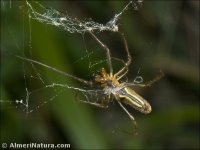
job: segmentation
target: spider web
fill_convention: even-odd
[[[84,33],[88,31],[97,31],[101,32],[102,31],[106,31],[117,32],[118,30],[118,22],[123,13],[131,6],[136,10],[141,6],[142,2],[143,1],[139,0],[137,1],[130,1],[122,10],[122,11],[114,15],[114,17],[109,20],[106,24],[102,24],[94,21],[90,18],[91,19],[86,19],[82,21],[75,17],[72,17],[70,16],[66,13],[62,13],[52,8],[50,8],[48,9],[43,6],[37,2],[35,2],[42,11],[40,12],[36,10],[35,9],[32,5],[32,4],[27,1],[26,0],[27,7],[28,5],[29,14],[31,18],[43,23],[51,25],[56,26],[65,30],[71,33]]]
[[[91,31],[101,32],[103,31],[118,32],[119,28],[119,23],[120,19],[125,12],[130,8],[136,10],[142,5],[142,0],[135,0],[133,1],[129,1],[121,11],[117,13],[105,24],[93,21],[92,19],[85,19],[81,20],[66,13],[62,13],[55,9],[51,8],[47,8],[41,4],[37,1],[26,1],[18,7],[22,12],[23,16],[22,39],[22,45],[17,44],[17,40],[13,34],[12,30],[8,28],[13,37],[13,40],[16,45],[17,50],[25,59],[27,56],[32,59],[32,52],[34,48],[32,45],[32,32],[31,21],[35,20],[43,24],[54,26],[58,28],[58,30],[63,30],[70,33],[77,33],[82,35],[86,32]],[[25,92],[23,96],[18,98],[5,99],[1,97],[0,104],[9,103],[13,107],[19,108],[28,114],[33,112],[44,106],[48,103],[56,99],[60,95],[67,90],[73,91],[77,94],[78,100],[90,101],[92,100],[96,102],[100,101],[102,96],[102,90],[95,89],[97,90],[90,89],[83,87],[74,86],[69,83],[50,82],[46,80],[40,72],[40,70],[36,64],[30,61],[22,61],[22,66],[24,85],[25,86],[24,90]],[[89,59],[89,68],[93,68],[95,66],[106,62],[106,59],[101,59],[97,61],[91,62],[90,58],[93,53],[88,51],[87,47],[83,47],[86,53],[86,54],[76,61],[78,62],[84,59]],[[4,12],[9,6],[9,9],[14,9],[16,4],[10,0],[9,2],[1,1],[2,5],[2,11]],[[36,102],[30,99],[37,99],[37,94],[48,89],[52,90],[53,95],[46,95],[41,98]],[[28,44],[25,41],[25,36],[26,28],[24,23],[27,18],[29,23],[28,25],[29,39]],[[32,87],[32,84],[28,83],[31,81],[35,81],[40,82],[41,87]],[[27,45],[29,50],[27,53],[24,49]],[[140,83],[141,78],[136,81]],[[13,105],[14,102],[17,105]]]

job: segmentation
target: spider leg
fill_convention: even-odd
[[[23,57],[17,55],[15,56],[23,60],[34,63],[35,64],[45,67],[54,71],[55,72],[56,72],[65,76],[76,80],[87,85],[90,85],[91,87],[92,83],[93,82],[85,80],[80,78],[67,73],[63,71],[57,69],[51,66],[45,64],[41,62],[31,59]]]
[[[128,68],[123,74],[117,77],[117,80],[119,80],[123,77],[128,73]]]
[[[101,103],[87,101],[81,100],[78,101],[85,103],[98,107],[103,108],[108,108],[108,104],[110,97],[110,95],[107,95],[103,96],[103,97],[101,101]]]
[[[118,58],[113,57],[111,58],[120,62],[125,66],[126,64],[124,61]],[[117,77],[117,80],[119,80],[124,76],[127,74],[128,70],[127,68],[124,73],[121,75]],[[116,75],[114,75],[115,77],[116,78]]]
[[[140,84],[142,83],[134,84],[135,85],[141,87],[149,87],[153,84],[158,81],[162,78],[164,77],[164,73],[160,70],[160,72],[154,79],[147,82],[148,83]]]
[[[91,102],[87,101],[79,100],[80,102],[89,104],[100,108],[108,108],[108,105],[106,105],[102,103]]]
[[[127,113],[133,124],[134,128],[134,133],[137,134],[137,124],[134,117],[133,118],[133,114],[132,116],[129,111],[123,106],[121,102],[117,99],[117,101],[121,108]]]
[[[126,61],[125,66],[120,69],[114,76],[115,77],[120,79],[121,78],[125,75],[127,74],[128,70],[128,66],[131,64],[132,58],[129,51],[127,42],[123,33],[120,33],[120,34],[122,37],[125,48],[127,55],[127,63]],[[120,75],[121,74],[123,75]]]
[[[106,50],[107,60],[109,66],[110,72],[110,76],[113,76],[113,71],[111,59],[110,50],[109,48],[96,37],[96,35],[95,35],[91,32],[89,30],[89,32],[92,36],[101,46],[103,48]]]

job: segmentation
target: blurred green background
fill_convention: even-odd
[[[137,75],[142,76],[146,82],[157,75],[157,69],[161,69],[165,73],[165,77],[151,87],[143,89],[132,87],[151,104],[153,110],[151,114],[147,115],[142,114],[129,107],[126,108],[135,116],[138,126],[138,136],[133,136],[132,134],[123,132],[124,131],[132,132],[132,128],[130,120],[123,110],[115,103],[110,103],[109,109],[101,109],[85,104],[79,103],[75,97],[76,93],[67,89],[60,93],[61,88],[44,89],[30,95],[29,108],[32,109],[39,105],[41,107],[27,115],[24,106],[15,103],[16,99],[26,99],[26,86],[29,91],[43,87],[47,84],[56,83],[66,83],[74,86],[81,87],[78,82],[65,77],[46,68],[35,65],[37,71],[46,84],[43,84],[37,77],[30,63],[24,62],[24,70],[23,67],[23,61],[15,57],[15,54],[23,56],[23,51],[28,58],[32,52],[32,58],[69,73],[85,79],[90,79],[93,72],[106,64],[99,64],[92,70],[88,68],[88,61],[96,62],[104,59],[104,52],[96,42],[96,41],[86,34],[84,42],[82,35],[76,33],[72,34],[57,27],[52,26],[32,20],[29,22],[28,15],[26,11],[26,5],[24,1],[1,1],[1,110],[1,143],[6,142],[28,143],[32,142],[43,143],[71,143],[71,148],[92,149],[105,149],[109,148],[132,149],[199,149],[199,1],[192,0],[188,1],[175,0],[165,1],[154,0],[156,1],[144,1],[142,7],[137,11],[130,9],[123,14],[119,22],[119,30],[125,34],[133,60],[127,77],[131,83]],[[70,15],[79,19],[92,18],[95,22],[105,23],[109,21],[114,15],[122,10],[128,1],[44,1],[43,6],[54,8],[62,12],[66,12]],[[111,50],[112,56],[126,60],[123,44],[119,36],[110,32],[104,32],[96,34]],[[94,54],[90,56],[90,61],[86,56],[86,48]],[[24,71],[25,69],[26,80],[24,80]],[[116,61],[113,66],[118,66]],[[56,97],[51,101],[52,96]],[[6,102],[6,100],[12,101],[14,102]],[[140,74],[137,73],[140,68]],[[43,105],[44,101],[48,103]]]

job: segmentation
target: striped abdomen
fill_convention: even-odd
[[[125,87],[127,88],[123,88],[118,91],[117,92],[117,97],[123,102],[130,105],[131,106],[143,113],[146,114],[150,113],[152,109],[151,108],[150,104],[144,99],[133,90],[129,88]]]

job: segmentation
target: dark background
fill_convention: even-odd
[[[15,54],[23,56],[23,52],[25,52],[25,56],[30,57],[30,50],[32,54],[32,58],[69,73],[85,79],[90,79],[93,72],[101,68],[104,64],[100,64],[91,70],[88,67],[88,59],[84,57],[86,48],[95,53],[91,57],[91,61],[101,60],[105,58],[104,52],[96,42],[89,35],[85,34],[85,44],[81,34],[76,33],[72,34],[62,29],[32,20],[30,29],[25,2],[17,1],[1,1],[1,110],[1,143],[6,142],[28,143],[32,142],[43,143],[70,143],[72,148],[119,148],[142,149],[199,149],[199,1],[192,0],[188,1],[174,0],[165,1],[163,0],[154,0],[152,1],[144,1],[142,7],[137,11],[130,9],[123,14],[119,22],[119,30],[125,34],[133,60],[129,70],[127,77],[131,83],[137,75],[138,70],[140,69],[139,75],[143,77],[144,81],[148,81],[157,75],[158,69],[160,69],[165,73],[165,77],[149,88],[133,88],[151,104],[153,111],[147,115],[142,114],[128,106],[128,110],[135,116],[138,126],[138,136],[131,135],[132,130],[131,121],[122,109],[115,103],[110,103],[109,109],[101,109],[85,104],[79,103],[75,97],[76,93],[68,89],[59,94],[59,92],[63,88],[44,89],[30,95],[29,108],[32,109],[39,105],[40,108],[27,115],[24,106],[15,103],[15,99],[26,99],[26,86],[30,91],[44,86],[40,80],[32,77],[36,75],[30,63],[24,62],[27,87],[25,84],[23,69],[23,61],[15,57]],[[114,15],[122,10],[127,3],[123,1],[49,1],[45,1],[44,6],[51,7],[63,12],[67,11],[71,16],[84,19],[91,18],[96,22],[105,23],[109,21]],[[112,56],[127,60],[122,41],[116,33],[105,32],[95,34],[110,47]],[[46,85],[54,82],[66,84],[82,87],[78,82],[65,77],[46,68],[42,67],[36,65],[36,69],[40,74]],[[118,62],[113,62],[115,71],[117,70]],[[56,95],[58,96],[51,101],[51,98]],[[43,105],[41,104],[47,100],[47,104]],[[13,102],[5,102],[7,100]]]

